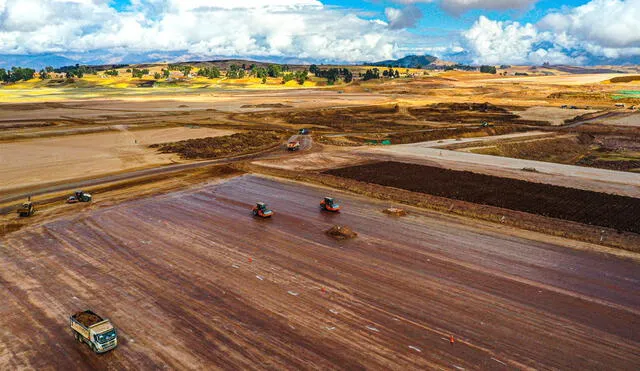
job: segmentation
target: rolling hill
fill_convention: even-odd
[[[413,68],[424,67],[435,63],[439,59],[433,56],[427,55],[418,56],[414,55],[410,55],[399,59],[393,60],[388,60],[372,63],[368,65],[377,66],[388,66],[390,65],[394,67]]]

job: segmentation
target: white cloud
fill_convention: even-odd
[[[617,48],[632,47],[640,47],[640,0],[594,0],[584,5],[561,12],[552,13],[546,16],[538,24],[543,29],[550,29],[557,33],[565,33],[573,36],[599,45],[603,47]]]
[[[389,22],[389,27],[392,29],[400,29],[409,28],[415,26],[422,17],[422,13],[418,7],[412,6],[408,6],[403,9],[389,8],[385,8],[385,14]]]
[[[400,26],[408,17],[398,16],[393,27],[381,20],[367,20],[333,7],[325,7],[317,0],[246,0],[234,2],[219,0],[136,0],[122,13],[108,6],[109,0],[0,0],[0,28],[0,54],[34,54],[51,52],[84,53],[106,49],[113,54],[164,52],[174,52],[203,57],[234,56],[292,57],[302,59],[354,62],[368,60],[381,60],[395,57],[397,41],[406,37]]]
[[[540,64],[546,62],[580,64],[586,62],[579,58],[573,58],[564,53],[562,45],[553,42],[554,36],[548,32],[541,32],[533,25],[529,23],[523,25],[517,22],[508,22],[494,21],[481,16],[468,31],[462,32],[467,48],[474,57],[473,62],[479,64]]]
[[[594,0],[586,4],[575,8],[568,8],[548,14],[537,24],[493,21],[481,16],[471,28],[463,33],[463,38],[476,63],[506,63],[539,64],[543,62],[581,64],[590,63],[608,59],[616,59],[640,55],[640,0]]]

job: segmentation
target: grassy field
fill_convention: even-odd
[[[613,99],[619,99],[636,98],[640,98],[640,90],[623,90],[625,91],[620,91],[613,95]]]

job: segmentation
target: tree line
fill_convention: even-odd
[[[336,68],[322,69],[315,65],[310,65],[309,71],[318,77],[326,78],[329,85],[334,85],[338,79],[342,79],[346,83],[350,83],[353,79],[353,73],[349,69],[345,68]]]

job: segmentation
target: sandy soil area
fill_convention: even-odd
[[[611,79],[615,77],[626,76],[625,74],[566,74],[568,75],[550,76],[513,77],[489,79],[487,80],[478,80],[489,83],[531,83],[557,85],[578,85],[599,83]]]
[[[344,208],[341,214],[326,214],[317,208],[325,189],[246,176],[196,190],[143,199],[57,220],[13,234],[1,242],[0,279],[6,291],[0,306],[0,368],[58,368],[127,369],[156,368],[200,369],[216,367],[234,369],[511,369],[515,368],[560,369],[633,369],[638,363],[640,299],[636,294],[640,276],[636,262],[509,235],[507,228],[478,229],[456,219],[409,208],[409,217],[393,218],[380,212],[388,205],[335,191]],[[68,326],[68,315],[89,308],[111,319],[119,330],[120,348],[102,356],[93,355],[88,348],[75,342]],[[338,223],[350,226],[360,235],[352,241],[336,242],[323,231]],[[249,209],[256,200],[268,201],[277,214],[270,220],[252,219]]]
[[[530,107],[523,111],[517,111],[512,113],[519,115],[522,118],[528,120],[548,121],[553,125],[561,125],[565,123],[565,120],[572,119],[580,115],[597,112],[597,110],[573,109],[564,109],[556,107],[546,107],[538,106],[536,107]]]
[[[0,161],[3,165],[0,174],[0,191],[15,188],[79,178],[92,177],[130,169],[167,164],[177,160],[176,156],[157,154],[155,150],[146,148],[151,144],[183,140],[188,139],[232,134],[233,131],[204,128],[194,128],[178,127],[159,129],[128,131],[126,127],[118,126],[119,131],[61,137],[35,139],[1,144],[0,149]]]
[[[636,112],[635,113],[623,114],[618,117],[605,120],[602,122],[606,124],[626,126],[640,127],[640,113]]]

